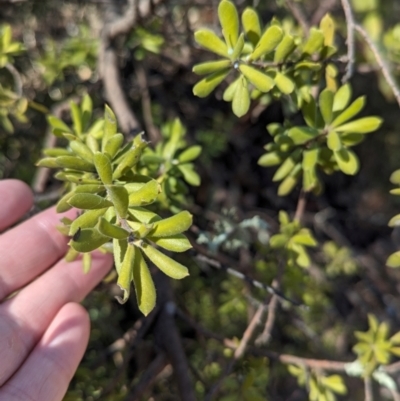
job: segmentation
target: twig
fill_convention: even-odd
[[[21,98],[23,94],[23,84],[21,76],[17,69],[10,63],[5,64],[5,68],[9,71],[13,78],[15,91],[19,98]]]
[[[380,53],[376,45],[371,38],[364,28],[360,24],[355,24],[353,29],[357,30],[364,39],[372,51],[385,79],[390,87],[391,87],[395,98],[400,107],[400,90],[395,80],[390,71],[390,69]]]
[[[223,382],[226,377],[230,375],[237,361],[243,357],[245,353],[247,347],[249,343],[252,338],[256,328],[261,324],[263,316],[267,307],[265,304],[261,304],[257,310],[245,331],[239,344],[235,350],[233,356],[231,360],[227,366],[224,372],[219,379],[217,383],[213,386],[208,394],[205,398],[205,401],[211,401],[212,399],[217,393]]]
[[[370,377],[365,377],[364,380],[365,399],[365,401],[373,401],[373,397],[372,382]]]
[[[157,144],[160,141],[161,137],[160,131],[158,130],[153,121],[152,115],[151,104],[151,97],[149,92],[146,72],[142,65],[137,64],[136,69],[136,73],[138,85],[140,87],[142,100],[142,107],[143,117],[146,129],[146,132],[153,145]]]
[[[302,189],[301,188],[298,201],[294,218],[295,221],[301,222],[303,215],[305,211],[307,200],[307,193]]]
[[[268,343],[271,337],[271,334],[273,326],[275,322],[276,312],[278,306],[278,302],[279,300],[277,296],[273,294],[269,303],[268,308],[268,313],[266,322],[263,331],[256,340],[256,345],[259,346],[264,345]]]
[[[355,56],[355,40],[354,35],[355,23],[351,7],[349,0],[341,0],[342,6],[345,14],[347,29],[347,63],[346,72],[341,82],[345,83],[352,77],[354,68]]]
[[[291,0],[286,0],[285,2],[287,6],[295,18],[299,23],[306,34],[309,32],[309,25],[307,21],[307,19],[300,7]]]

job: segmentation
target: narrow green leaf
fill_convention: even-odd
[[[139,207],[130,207],[129,209],[129,213],[133,218],[142,223],[148,224],[149,223],[153,223],[156,221],[161,220],[161,217],[155,213],[145,208]]]
[[[47,122],[51,125],[54,135],[61,137],[63,133],[72,133],[72,130],[60,119],[54,116],[51,115],[47,117]]]
[[[69,203],[69,201],[71,198],[75,193],[74,191],[70,191],[61,198],[58,202],[56,206],[56,212],[58,213],[62,213],[67,211],[71,209],[72,207]]]
[[[202,98],[207,96],[226,78],[230,71],[230,69],[225,69],[214,73],[206,77],[197,83],[193,88],[193,93],[194,95]]]
[[[104,151],[113,159],[114,157],[121,148],[123,144],[124,140],[124,136],[122,134],[118,133],[109,138],[106,142],[104,147]]]
[[[91,120],[93,107],[93,103],[91,97],[87,94],[86,93],[82,100],[81,104],[82,124],[82,129],[85,133],[89,126]]]
[[[245,43],[244,38],[244,34],[242,33],[239,37],[234,48],[233,49],[230,55],[230,57],[232,61],[236,61],[241,55],[244,48]]]
[[[286,60],[294,50],[295,50],[296,46],[294,39],[291,35],[285,34],[285,35],[282,40],[276,48],[274,56],[274,62],[276,63],[280,63]]]
[[[83,193],[79,193],[73,195],[67,202],[72,206],[81,209],[88,209],[88,210],[108,208],[108,207],[113,206],[113,203],[98,195]]]
[[[260,166],[267,167],[274,166],[281,163],[283,161],[283,157],[281,153],[276,151],[272,152],[269,152],[265,154],[259,158],[258,163]]]
[[[359,168],[359,161],[356,155],[350,150],[346,148],[342,148],[338,151],[334,152],[334,156],[340,170],[344,173],[348,175],[354,175],[358,172]]]
[[[103,153],[105,150],[105,146],[109,139],[114,136],[117,132],[117,122],[116,117],[112,109],[107,105],[105,105],[104,116],[104,134],[102,140],[102,149]]]
[[[395,185],[400,185],[400,169],[393,172],[390,177],[390,182]]]
[[[102,182],[106,185],[111,185],[112,183],[112,168],[111,163],[108,157],[104,154],[100,152],[96,152],[94,155],[93,160],[98,174]]]
[[[237,42],[239,34],[239,19],[237,10],[234,4],[227,0],[222,0],[219,4],[218,10],[218,14],[219,18],[222,28],[222,32],[229,50],[233,51],[232,50],[235,46]]]
[[[283,36],[283,32],[281,28],[277,26],[270,26],[264,33],[261,37],[257,45],[252,53],[249,58],[251,60],[256,60],[265,55],[271,52],[278,46],[281,41]]]
[[[324,45],[327,46],[333,46],[334,44],[335,29],[335,25],[334,21],[328,12],[321,20],[320,24],[320,28],[324,36]]]
[[[294,167],[290,172],[290,173],[281,183],[278,188],[278,196],[285,196],[289,194],[294,188],[298,182],[302,169],[301,163],[297,163]]]
[[[191,163],[184,163],[186,164],[181,164],[177,166],[179,171],[181,172],[185,181],[190,185],[195,186],[199,186],[200,184],[200,177],[196,171],[194,169],[194,165]]]
[[[311,149],[305,149],[303,152],[303,156],[302,165],[304,170],[309,170],[314,169],[314,168],[318,161],[319,153],[320,149],[318,148],[313,148]]]
[[[159,183],[155,180],[151,180],[144,185],[138,190],[134,192],[129,195],[129,206],[143,206],[149,204],[154,203],[158,196],[161,190]]]
[[[295,87],[295,83],[289,78],[285,75],[279,72],[277,72],[275,77],[274,80],[276,84],[276,85],[281,92],[285,94],[290,94],[294,91]]]
[[[334,94],[331,90],[327,89],[324,89],[321,93],[319,97],[319,105],[322,116],[326,125],[330,124],[332,120],[333,112],[333,108]]]
[[[232,101],[237,89],[237,87],[240,81],[240,77],[239,77],[228,86],[225,90],[223,94],[223,100],[229,102],[231,102]]]
[[[105,236],[120,240],[125,239],[129,236],[129,232],[121,227],[111,223],[108,221],[103,217],[102,216],[99,220],[98,227],[99,232]]]
[[[70,226],[68,235],[73,236],[80,229],[90,228],[94,228],[98,222],[100,217],[102,217],[106,212],[108,208],[104,208],[102,209],[88,210],[79,216],[72,222]]]
[[[188,269],[186,267],[170,258],[153,247],[143,242],[141,248],[147,257],[164,273],[168,276],[174,279],[181,279],[189,275]]]
[[[228,50],[227,46],[213,31],[206,29],[200,29],[195,32],[194,36],[197,43],[204,48],[212,52],[224,57],[228,57]]]
[[[298,148],[290,154],[290,156],[285,159],[285,160],[277,170],[274,175],[272,179],[274,182],[279,181],[280,181],[290,174],[291,172],[297,164],[301,156],[302,150]]]
[[[396,215],[390,219],[389,223],[388,224],[389,228],[390,227],[400,226],[400,214],[398,214]]]
[[[141,312],[146,316],[154,309],[156,302],[156,291],[152,277],[145,260],[140,250],[136,249],[135,253],[133,273],[133,278],[138,306]]]
[[[315,138],[319,135],[319,131],[313,128],[308,127],[304,127],[298,126],[300,127],[294,127],[288,130],[287,135],[293,140],[294,144],[299,145],[301,145]]]
[[[70,241],[70,246],[77,251],[83,253],[90,252],[95,250],[109,241],[109,238],[104,236],[96,229],[86,228],[88,229],[82,229],[79,233],[75,239]]]
[[[73,154],[68,149],[62,148],[56,148],[58,147],[54,148],[44,149],[43,152],[44,155],[50,157],[66,156],[70,156]]]
[[[257,13],[252,7],[247,7],[242,14],[242,24],[247,37],[255,47],[261,36],[261,26],[259,18]]]
[[[275,83],[273,79],[267,75],[253,67],[243,64],[239,65],[239,69],[242,73],[256,88],[262,92],[268,92],[274,87]],[[246,87],[247,89],[247,84]]]
[[[178,157],[179,162],[181,163],[185,163],[190,162],[196,159],[200,154],[202,150],[202,146],[196,145],[188,148],[181,153]]]
[[[236,88],[232,103],[232,109],[234,113],[237,117],[241,117],[246,114],[249,109],[250,105],[250,97],[247,82],[243,75],[241,76]]]
[[[165,238],[161,237],[154,237],[148,236],[146,238],[160,247],[170,251],[177,252],[184,252],[192,248],[192,246],[187,238],[182,234],[177,234],[170,237]]]
[[[116,186],[108,186],[107,189],[110,198],[115,208],[117,215],[121,218],[126,218],[128,211],[129,200],[129,196],[127,190],[123,186],[119,186],[115,185]]]
[[[369,133],[375,131],[380,127],[383,122],[381,118],[377,117],[365,117],[360,119],[359,119],[337,127],[335,128],[339,132],[348,132],[364,134]]]
[[[127,240],[121,240],[113,239],[113,247],[114,261],[116,269],[118,274],[120,274],[123,260],[128,246],[128,244]]]
[[[336,117],[332,123],[332,127],[337,127],[356,116],[364,107],[365,103],[365,96],[364,96],[357,98],[352,104]]]
[[[205,75],[213,73],[221,70],[225,70],[231,66],[231,61],[229,60],[220,60],[216,61],[211,61],[198,64],[193,67],[193,72],[194,72],[199,75]]]
[[[123,292],[123,298],[116,297],[119,303],[124,304],[128,300],[130,292],[130,288],[133,277],[134,262],[136,255],[139,251],[135,249],[135,246],[128,244],[120,269],[117,284]]]
[[[70,141],[69,145],[71,149],[76,155],[80,157],[84,160],[91,164],[93,163],[93,153],[88,146],[79,141]]]
[[[57,159],[52,157],[46,157],[48,158],[43,158],[36,163],[36,167],[56,168],[60,168],[59,164],[57,163]]]
[[[316,28],[312,27],[310,30],[308,39],[304,45],[303,50],[303,54],[311,56],[313,54],[321,50],[324,44],[325,39],[323,34],[322,31]]]
[[[335,112],[340,111],[344,109],[349,105],[352,95],[352,90],[350,84],[347,83],[339,88],[335,94],[334,98],[333,107],[333,112]]]
[[[85,141],[86,141],[86,144],[90,150],[94,153],[94,152],[99,151],[100,147],[99,146],[98,140],[92,135],[91,134],[87,134]]]
[[[181,233],[189,229],[192,223],[192,215],[187,211],[183,211],[171,217],[158,221],[154,222],[153,228],[149,235],[152,237],[170,237]]]
[[[70,104],[72,121],[73,122],[73,126],[75,133],[79,135],[78,136],[82,134],[82,116],[81,111],[77,104],[71,100]]]
[[[56,158],[57,163],[59,167],[88,172],[95,172],[95,168],[94,165],[86,161],[74,156],[60,156]]]
[[[338,151],[342,148],[342,144],[341,139],[338,133],[334,131],[330,131],[327,136],[327,147],[333,151]]]
[[[395,268],[399,268],[400,266],[400,251],[398,251],[390,255],[386,262],[386,264],[388,267]]]

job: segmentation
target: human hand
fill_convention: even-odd
[[[78,304],[104,276],[109,270],[112,264],[111,255],[94,254],[91,271],[87,274],[82,273],[82,261],[68,263],[61,259],[67,250],[67,239],[55,229],[61,217],[51,208],[41,213],[0,235],[0,401],[58,401],[62,399],[87,346],[90,325],[87,312]],[[23,216],[32,207],[33,197],[28,185],[16,180],[0,180],[0,233]],[[17,295],[7,300],[6,298],[16,290],[20,290]],[[65,215],[71,218],[76,212],[71,211]]]

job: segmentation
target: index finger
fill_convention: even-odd
[[[0,301],[14,291],[24,286],[30,282],[36,277],[41,274],[66,254],[68,239],[58,231],[56,227],[60,222],[61,217],[66,216],[73,217],[76,212],[72,211],[66,214],[57,214],[54,207],[40,213],[10,230],[0,236]]]

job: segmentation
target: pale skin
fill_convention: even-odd
[[[92,270],[87,274],[83,274],[81,261],[67,263],[62,259],[67,249],[67,239],[57,231],[55,227],[63,215],[57,214],[53,207],[23,222],[12,229],[8,229],[29,211],[33,202],[33,196],[28,186],[18,180],[2,180],[0,186],[0,401],[61,401],[84,353],[88,342],[90,327],[88,314],[79,303],[101,280],[111,268],[112,260],[110,255],[94,254]],[[71,218],[76,215],[76,211],[71,211],[64,215]],[[19,292],[7,300],[15,291]]]

